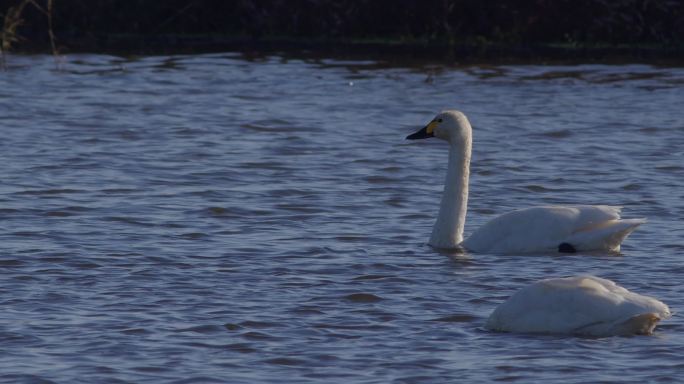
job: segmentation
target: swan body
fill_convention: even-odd
[[[566,244],[575,250],[598,250],[619,251],[622,240],[638,226],[646,221],[642,219],[620,219],[620,207],[580,205],[578,206],[545,206],[516,210],[494,218],[471,234],[462,244],[466,249],[477,252],[500,253],[510,252],[523,253],[542,251],[558,251],[561,244]]]
[[[553,206],[542,206],[516,210],[497,217],[490,221],[474,232],[464,242],[463,235],[467,208],[469,175],[472,141],[472,129],[466,116],[459,111],[450,110],[439,113],[426,127],[407,137],[412,140],[436,137],[449,142],[449,163],[439,213],[430,238],[429,244],[437,248],[454,248],[461,247],[474,252],[507,253],[532,253],[554,251],[565,252],[588,251],[619,251],[622,242],[632,231],[645,222],[645,219],[621,219],[620,214],[621,208],[603,205]]]
[[[566,334],[593,336],[609,336],[643,334],[651,334],[659,320],[668,318],[672,315],[667,305],[654,298],[633,293],[609,280],[591,276],[575,276],[571,277],[546,279],[522,288],[495,309],[486,322],[485,328],[496,331],[527,333]]]

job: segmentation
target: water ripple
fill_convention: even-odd
[[[655,336],[607,339],[499,334],[482,329],[491,310],[521,286],[545,277],[590,273],[610,278],[631,289],[661,298],[678,314],[684,306],[680,281],[684,210],[682,69],[642,65],[504,66],[447,66],[221,53],[208,55],[133,57],[70,55],[63,73],[54,73],[52,57],[12,55],[10,68],[0,79],[3,128],[0,156],[5,167],[0,187],[1,297],[0,340],[6,348],[0,359],[0,382],[242,383],[343,381],[352,383],[475,382],[625,382],[676,381],[680,377],[684,324],[677,316],[660,324]],[[541,204],[623,204],[625,216],[650,219],[626,241],[621,255],[529,256],[471,255],[463,251],[439,252],[425,245],[437,210],[446,164],[446,147],[435,140],[409,144],[403,138],[447,107],[466,111],[475,127],[467,232],[506,210]]]

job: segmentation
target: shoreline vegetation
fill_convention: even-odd
[[[684,0],[517,0],[504,2],[473,0],[176,0],[103,0],[88,2],[80,0],[0,0],[0,14],[2,22],[2,58],[7,52],[64,54],[73,53],[103,53],[129,55],[220,52],[225,51],[260,52],[302,52],[366,57],[395,56],[410,59],[435,59],[461,62],[476,61],[490,62],[505,61],[541,62],[548,61],[578,61],[607,62],[636,61],[684,63]]]

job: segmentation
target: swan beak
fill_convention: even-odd
[[[420,130],[406,137],[407,140],[425,139],[427,138],[434,137],[434,125],[436,125],[436,122],[432,122]]]

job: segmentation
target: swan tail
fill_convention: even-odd
[[[640,218],[636,219],[609,220],[591,227],[586,227],[572,234],[566,242],[572,245],[578,250],[606,250],[616,252],[620,252],[621,243],[640,225],[646,222],[646,219]]]
[[[658,313],[652,312],[650,313],[644,313],[630,317],[625,320],[615,322],[611,324],[606,322],[600,321],[582,326],[575,329],[571,332],[576,335],[599,336],[597,337],[612,336],[647,335],[651,335],[661,318]]]
[[[619,335],[631,335],[635,334],[644,335],[651,335],[661,318],[657,313],[646,313],[631,317],[625,321],[616,325],[614,330],[614,334]]]

